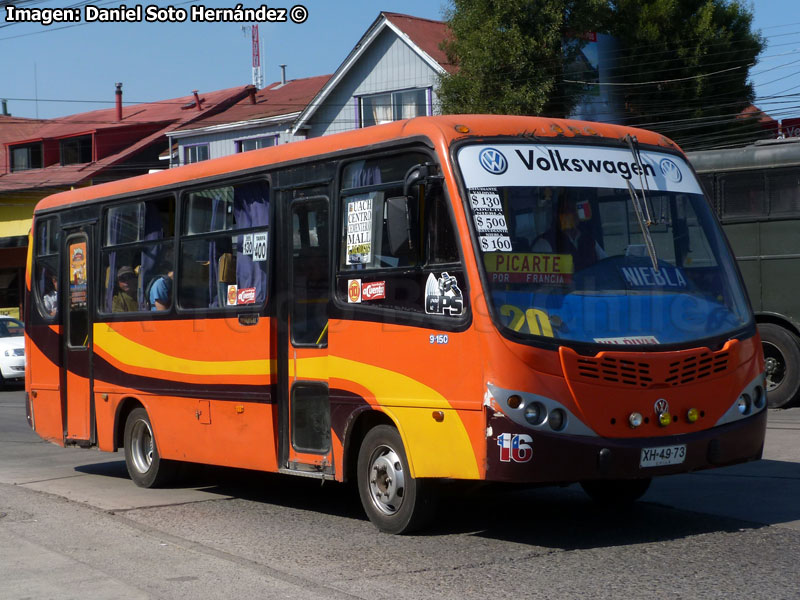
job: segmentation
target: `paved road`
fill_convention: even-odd
[[[352,487],[295,478],[223,469],[191,468],[177,488],[143,491],[128,481],[121,456],[92,450],[64,449],[42,442],[26,427],[21,391],[0,392],[0,598],[338,598],[379,600],[405,598],[749,598],[800,598],[800,577],[796,563],[800,552],[800,409],[771,412],[764,461],[730,468],[657,480],[640,503],[624,513],[599,511],[576,487],[451,496],[435,528],[425,536],[395,537],[379,534],[364,517]]]

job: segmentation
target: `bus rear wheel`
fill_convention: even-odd
[[[582,488],[592,500],[604,506],[610,507],[627,505],[634,502],[643,496],[650,486],[651,478],[645,478],[643,479],[621,480],[590,480],[579,482]]]
[[[768,406],[772,408],[780,408],[787,407],[795,401],[800,391],[800,341],[793,333],[778,325],[770,323],[761,323],[758,327],[765,359],[766,385]]]
[[[425,526],[433,516],[435,501],[432,480],[418,479],[411,476],[404,447],[398,431],[394,427],[387,425],[378,425],[369,431],[360,446],[357,464],[357,477],[359,494],[365,511],[371,522],[381,531],[393,534],[411,533]]]
[[[172,478],[175,472],[175,463],[160,458],[149,417],[145,409],[140,407],[131,411],[126,421],[124,433],[124,450],[126,466],[130,477],[137,486],[147,488],[157,487],[165,484]]]

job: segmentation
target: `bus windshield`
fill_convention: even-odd
[[[457,157],[468,195],[468,204],[495,320],[499,326],[520,336],[619,346],[680,344],[733,332],[751,322],[750,310],[725,240],[687,163],[677,155],[634,148],[541,144],[465,145]]]

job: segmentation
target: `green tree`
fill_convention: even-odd
[[[446,14],[453,36],[442,45],[451,62],[459,67],[457,72],[441,78],[438,94],[444,113],[543,114],[564,117],[579,98],[579,89],[564,82],[565,53],[576,53],[580,45],[572,44],[565,48],[564,42],[570,32],[583,32],[600,19],[608,5],[607,0],[452,0],[453,7]]]
[[[754,121],[740,118],[741,111],[753,102],[755,92],[748,80],[749,70],[764,47],[764,41],[760,34],[752,31],[752,13],[741,1],[734,0],[615,0],[613,4],[614,20],[610,31],[620,41],[620,57],[613,81],[625,84],[618,87],[628,123],[643,126],[665,133],[684,145],[697,147],[742,141],[753,132]]]
[[[753,100],[754,92],[747,80],[750,68],[765,45],[761,35],[752,31],[752,12],[739,0],[454,0],[446,15],[453,37],[442,45],[452,63],[459,67],[456,73],[442,77],[438,91],[444,113],[471,112],[568,116],[589,88],[579,83],[581,74],[563,72],[580,49],[579,32],[611,33],[618,41],[617,63],[611,82],[627,123],[651,128],[674,137],[677,141],[705,145],[752,136],[754,121],[737,117]]]

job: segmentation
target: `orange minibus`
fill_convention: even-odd
[[[124,451],[128,472],[139,487],[163,485],[182,461],[356,482],[368,518],[382,531],[402,534],[422,527],[431,515],[441,480],[551,484],[579,482],[590,496],[604,502],[627,502],[642,496],[653,477],[760,459],[766,426],[764,363],[752,311],[729,246],[686,158],[675,144],[657,133],[613,125],[533,117],[459,115],[418,118],[282,145],[52,195],[36,206],[29,249],[26,298],[27,410],[30,424],[39,436],[55,443]]]

